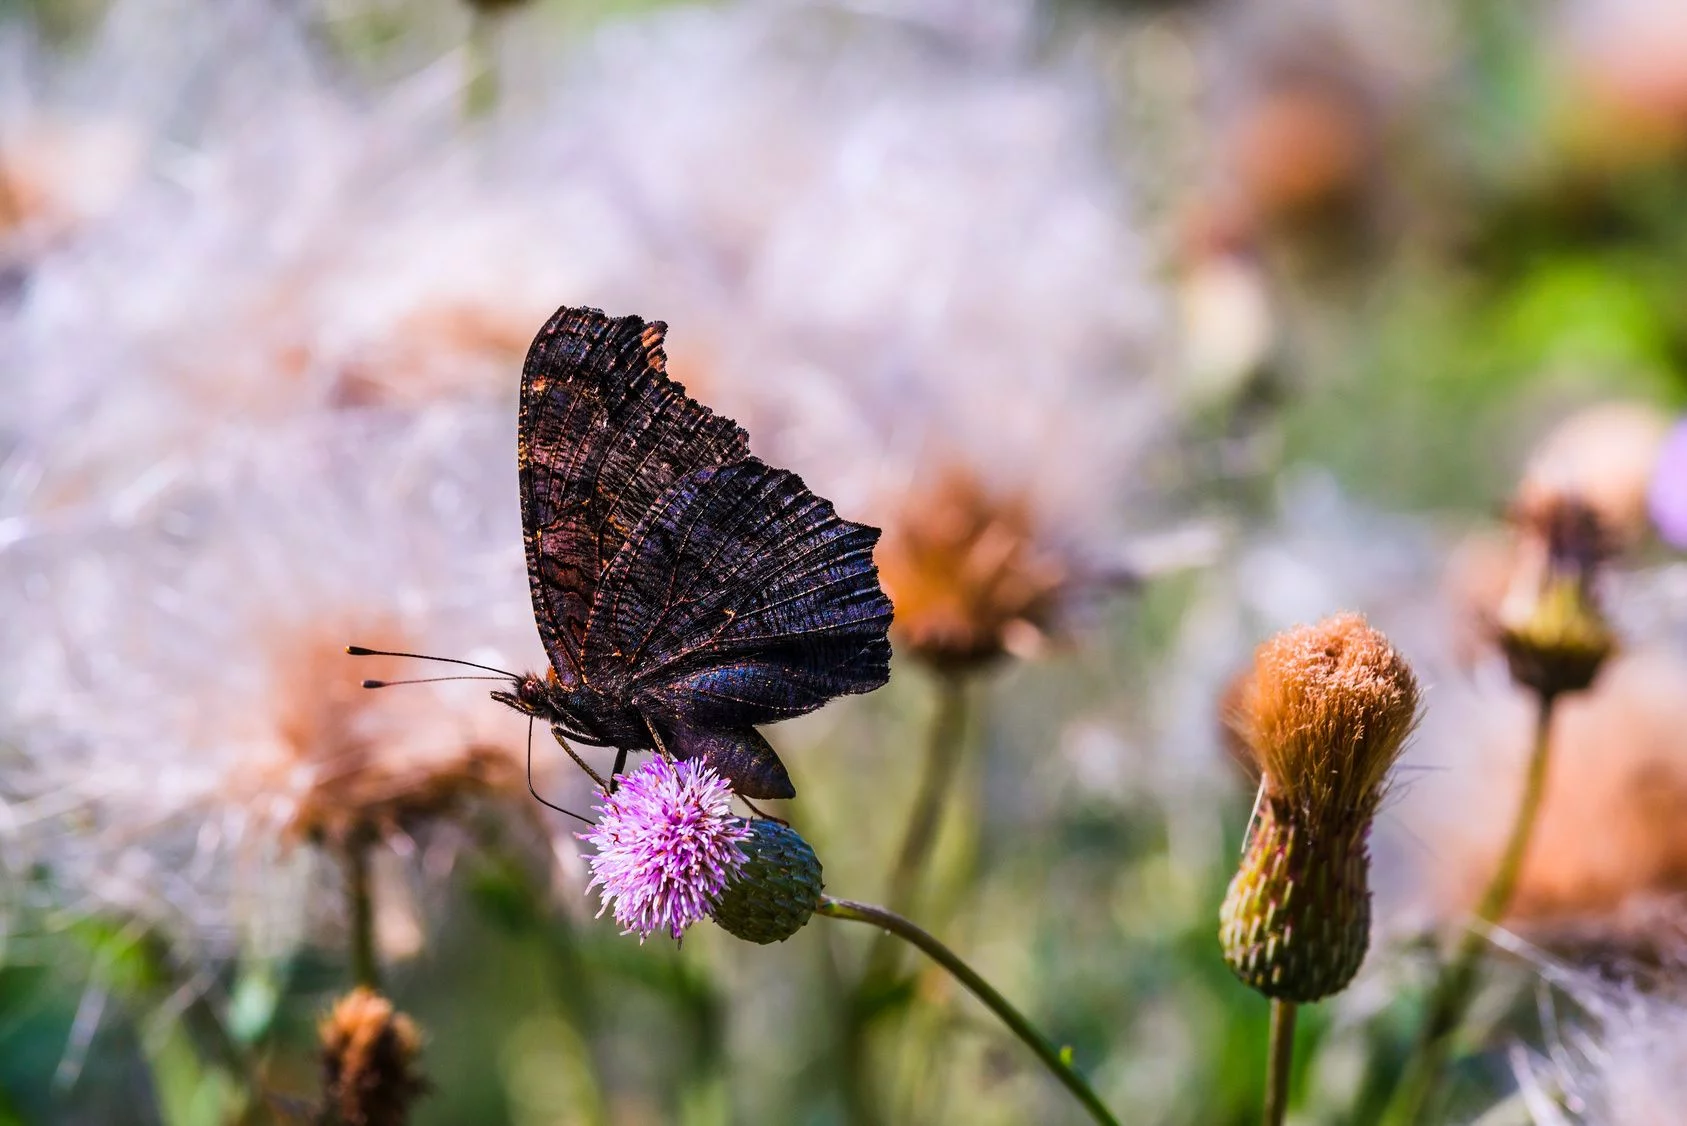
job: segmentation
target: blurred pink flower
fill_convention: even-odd
[[[1687,549],[1687,419],[1676,424],[1665,441],[1654,470],[1648,497],[1652,520],[1660,535],[1665,541],[1678,548]]]

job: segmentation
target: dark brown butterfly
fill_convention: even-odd
[[[752,457],[742,428],[697,403],[665,374],[664,323],[564,307],[539,331],[524,365],[519,420],[518,468],[528,571],[538,630],[552,665],[543,676],[529,673],[492,698],[549,723],[558,739],[619,748],[618,772],[628,750],[658,749],[678,759],[701,758],[750,799],[794,796],[785,766],[755,727],[805,713],[842,694],[871,691],[888,680],[890,603],[880,588],[872,554],[880,530],[843,520],[796,475]]]

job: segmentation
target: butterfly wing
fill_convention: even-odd
[[[541,638],[555,668],[590,678],[580,658],[594,597],[604,573],[637,523],[673,484],[701,468],[740,460],[748,454],[747,438],[740,426],[690,399],[665,373],[664,324],[633,317],[610,318],[597,309],[564,307],[540,330],[524,364],[520,403],[518,461],[524,538],[532,598]]]
[[[871,555],[880,531],[840,519],[830,502],[813,494],[796,475],[752,459],[697,471],[675,485],[650,511],[611,563],[598,589],[584,649],[588,667],[613,678],[614,686],[648,711],[682,720],[695,728],[741,729],[805,713],[842,694],[870,691],[888,680],[890,603],[881,589]]]

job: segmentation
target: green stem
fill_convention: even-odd
[[[1264,1126],[1280,1126],[1284,1121],[1288,1103],[1294,1046],[1294,1033],[1298,1008],[1295,1002],[1274,998],[1271,1003],[1269,1058],[1263,1117]]]
[[[823,895],[816,913],[830,917],[866,923],[915,946],[950,973],[985,1004],[1038,1058],[1079,1101],[1096,1121],[1104,1126],[1118,1126],[1118,1122],[1069,1060],[1067,1052],[1056,1048],[1001,994],[948,947],[926,931],[900,915],[881,907]]]
[[[462,114],[465,121],[483,117],[495,109],[501,94],[500,76],[498,69],[496,36],[500,15],[472,7],[469,30],[464,46],[467,71],[462,93]]]
[[[960,764],[966,725],[967,698],[964,674],[940,671],[937,675],[935,709],[927,737],[922,776],[887,885],[887,900],[890,910],[906,913],[911,907],[938,834]],[[876,985],[895,972],[897,948],[887,932],[871,946],[862,983]]]
[[[344,848],[344,859],[350,933],[350,957],[354,984],[376,990],[380,988],[378,966],[375,950],[374,915],[371,868],[371,840],[366,834],[354,832]]]
[[[1488,944],[1488,930],[1503,919],[1511,903],[1544,795],[1550,752],[1550,730],[1555,698],[1549,694],[1539,695],[1534,740],[1521,799],[1501,861],[1475,911],[1476,925],[1468,929],[1439,977],[1429,1003],[1429,1011],[1404,1074],[1384,1118],[1385,1126],[1411,1126],[1418,1122],[1444,1066],[1452,1035],[1460,1024],[1473,994],[1480,962]]]

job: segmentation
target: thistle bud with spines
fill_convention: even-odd
[[[1222,905],[1220,934],[1226,961],[1241,980],[1268,997],[1297,1002],[1312,1002],[1343,989],[1358,970],[1368,946],[1370,929],[1367,839],[1391,769],[1417,717],[1418,686],[1408,665],[1383,636],[1356,614],[1340,614],[1316,625],[1289,630],[1260,645],[1231,723],[1261,775],[1261,791],[1241,864]]]
[[[746,858],[720,896],[711,914],[717,924],[737,938],[761,944],[784,941],[803,927],[819,905],[823,886],[821,865],[811,846],[793,829],[775,820],[760,819],[749,822],[750,835],[738,843]]]
[[[1617,644],[1594,591],[1597,577],[1614,552],[1614,537],[1593,507],[1573,494],[1552,493],[1520,503],[1512,514],[1520,532],[1517,571],[1497,614],[1496,637],[1516,683],[1546,698],[1589,689]]]

